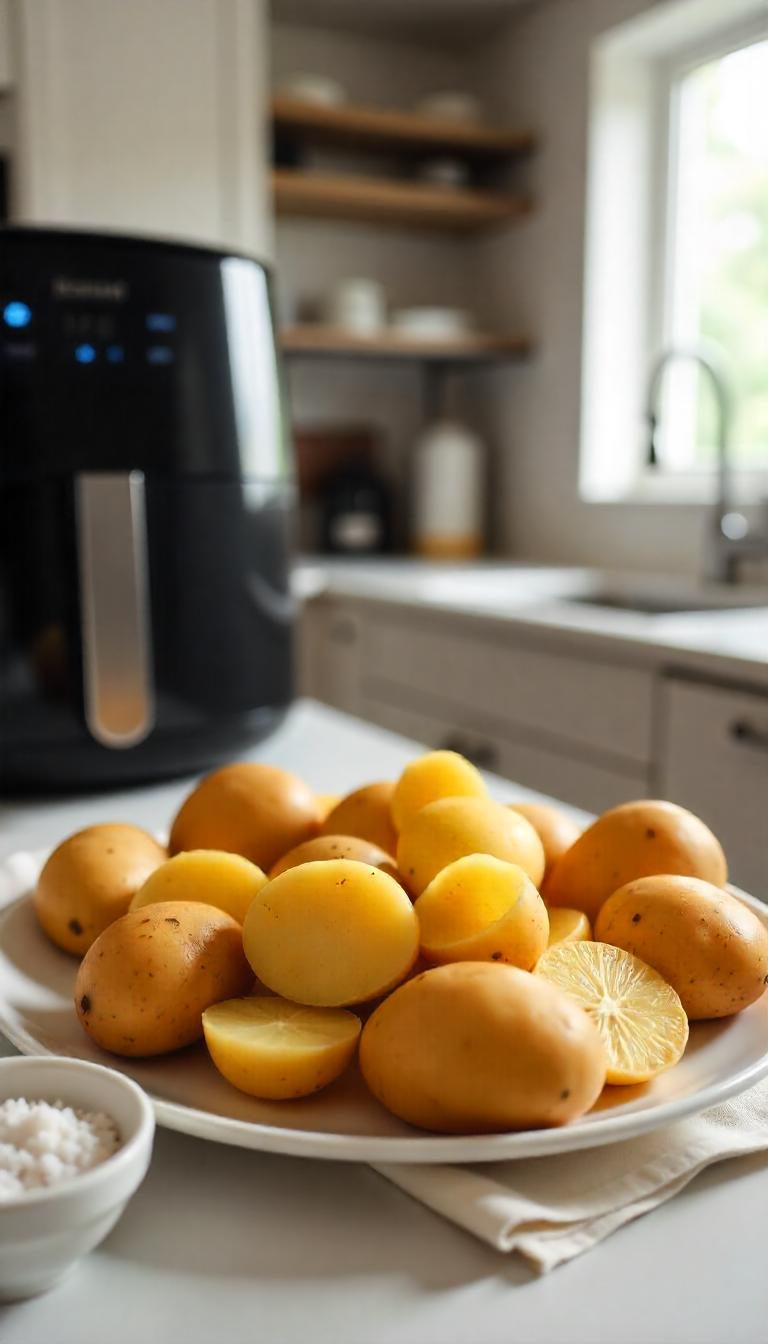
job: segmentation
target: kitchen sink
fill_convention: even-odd
[[[605,592],[564,597],[565,601],[594,607],[652,615],[671,615],[676,614],[717,612],[733,610],[740,611],[768,606],[768,594],[743,595],[736,590],[731,593],[721,595],[702,592],[693,592],[675,597],[660,595]]]

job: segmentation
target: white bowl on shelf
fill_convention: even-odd
[[[78,1260],[101,1242],[112,1229],[146,1174],[151,1156],[155,1125],[154,1111],[145,1093],[135,1082],[116,1071],[96,1064],[62,1057],[36,1056],[0,1059],[0,1103],[16,1097],[53,1102],[59,1100],[75,1109],[106,1112],[116,1122],[121,1144],[114,1154],[92,1169],[53,1186],[32,1190],[14,1200],[0,1202],[0,1303],[32,1297],[52,1287],[72,1269]]]
[[[459,308],[430,306],[405,308],[395,311],[392,315],[392,330],[399,335],[426,340],[459,340],[474,329],[473,317],[468,311]]]
[[[279,94],[299,100],[318,107],[335,107],[345,104],[347,97],[346,90],[340,82],[328,76],[308,73],[298,73],[286,77],[281,81],[277,90]]]
[[[481,101],[469,92],[447,90],[428,95],[420,99],[416,106],[417,113],[430,119],[458,124],[476,124],[483,120],[484,109]]]

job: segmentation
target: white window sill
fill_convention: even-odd
[[[611,499],[604,497],[590,502],[638,505],[714,505],[717,501],[719,487],[716,475],[708,473],[658,473],[644,475],[625,491]],[[768,500],[768,470],[751,472],[732,472],[729,481],[729,506],[743,508],[756,507]]]

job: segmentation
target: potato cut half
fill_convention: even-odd
[[[233,1086],[250,1095],[269,1100],[287,1100],[307,1096],[327,1086],[343,1073],[353,1058],[362,1024],[353,1013],[343,1009],[308,1007],[277,997],[262,996],[233,999],[216,1004],[203,1013],[203,1030],[211,1059],[218,1070]]]
[[[419,919],[421,952],[428,961],[439,964],[463,961],[496,961],[531,970],[547,946],[549,925],[546,907],[534,885],[520,866],[484,854],[473,854],[459,859],[441,870],[413,906]]]
[[[244,950],[255,974],[270,990],[294,1002],[320,1006],[339,1007],[374,999],[400,982],[409,972],[418,954],[418,922],[409,898],[398,882],[380,869],[348,858],[304,863],[273,878],[252,901],[243,929]]]
[[[593,936],[592,929],[589,919],[584,912],[563,907],[549,908],[549,947],[564,941],[591,941]]]
[[[608,1057],[607,1083],[634,1084],[646,1081],[677,1063],[685,1050],[689,1032],[688,1021],[678,994],[657,972],[638,958],[608,944],[591,941],[569,941],[550,947],[539,960],[534,972],[566,992],[590,1014],[599,1029]]]

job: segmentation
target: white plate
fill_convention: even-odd
[[[70,1056],[118,1067],[146,1089],[153,1101],[158,1122],[169,1128],[225,1144],[298,1156],[379,1163],[481,1162],[559,1153],[627,1139],[703,1110],[749,1087],[768,1073],[768,995],[733,1019],[694,1025],[682,1063],[650,1084],[627,1088],[607,1088],[594,1111],[565,1127],[500,1135],[446,1137],[423,1134],[392,1117],[369,1095],[355,1070],[313,1098],[289,1103],[262,1102],[239,1093],[216,1073],[202,1045],[154,1060],[118,1060],[95,1047],[81,1030],[71,1003],[77,962],[50,944],[37,925],[29,896],[44,855],[13,855],[0,865],[0,1029],[22,1053]],[[768,926],[768,909],[753,898],[739,894]]]

